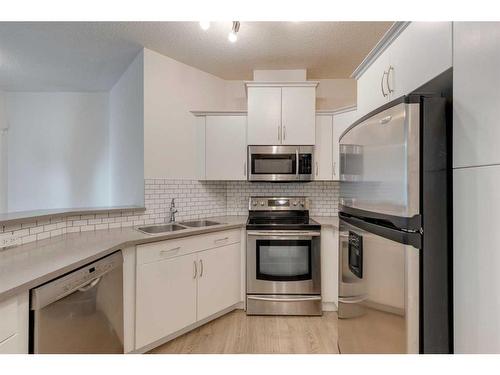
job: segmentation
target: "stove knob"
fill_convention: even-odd
[[[261,201],[260,204],[262,206],[264,206],[264,201]]]
[[[293,204],[293,206],[297,206],[297,201],[294,201]]]
[[[257,206],[257,202],[255,201],[253,201],[252,205],[255,206]]]
[[[304,202],[302,201],[301,200],[300,204],[303,208],[304,206]]]

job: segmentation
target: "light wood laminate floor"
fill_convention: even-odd
[[[299,353],[304,354],[323,353],[338,354],[337,339],[337,314],[333,312],[326,312],[320,317],[272,316],[247,316],[243,310],[236,310],[219,318],[154,349],[149,353],[160,354],[187,354],[191,353],[202,354],[264,354],[271,353],[292,354]]]

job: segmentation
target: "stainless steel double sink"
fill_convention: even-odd
[[[190,228],[197,228],[218,225],[223,224],[215,221],[207,220],[194,220],[192,221],[187,221],[176,223],[172,223],[140,227],[136,228],[141,232],[148,234],[159,234],[189,229]]]

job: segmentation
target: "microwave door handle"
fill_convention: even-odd
[[[300,167],[299,156],[299,150],[297,147],[296,152],[296,174],[298,180],[299,177],[299,171]]]

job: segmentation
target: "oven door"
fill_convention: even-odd
[[[298,165],[299,155],[299,149],[295,146],[249,146],[248,153],[248,158],[249,172],[248,179],[251,181],[292,181],[299,180],[299,169]]]
[[[321,294],[320,258],[320,231],[247,231],[247,294]]]

